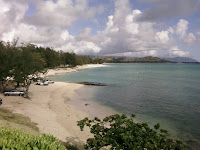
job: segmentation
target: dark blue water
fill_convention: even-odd
[[[186,144],[190,146],[190,149],[200,149],[200,65],[196,64],[142,64],[108,64],[108,67],[97,68],[93,68],[82,71],[76,73],[72,73],[52,78],[53,80],[60,81],[70,81],[75,82],[84,81],[99,82],[112,84],[112,86],[98,87],[87,87],[80,90],[79,93],[91,93],[89,99],[96,101],[103,105],[111,107],[117,111],[129,115],[133,113],[136,114],[138,121],[147,122],[151,125],[159,122],[164,129],[168,129],[171,137],[179,138],[185,141]]]

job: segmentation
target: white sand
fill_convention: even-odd
[[[48,74],[47,72],[47,76],[58,75],[67,73],[76,72],[80,70],[91,68],[102,67],[106,67],[106,65],[102,64],[86,64],[88,65],[79,66],[72,68],[63,68],[53,69],[49,69]]]
[[[26,99],[22,97],[14,96],[4,96],[0,94],[3,100],[3,104],[1,107],[8,108],[16,113],[19,113],[29,117],[32,121],[36,123],[41,133],[49,133],[55,136],[61,140],[66,142],[66,138],[76,138],[86,143],[87,138],[93,136],[89,133],[89,129],[86,127],[84,131],[80,131],[80,129],[77,125],[77,121],[85,118],[90,116],[89,114],[75,106],[66,102],[73,99],[76,95],[75,90],[85,86],[83,85],[73,83],[55,82],[54,84],[50,84],[47,86],[41,86],[32,84],[30,87],[29,92],[30,99]],[[47,75],[54,75],[62,73],[71,72],[68,70],[61,69],[57,71],[52,69]],[[89,66],[78,67],[78,69],[83,69],[91,67],[98,67],[101,65],[87,65]],[[86,107],[83,102],[82,103],[82,107]],[[81,101],[81,96],[78,100]],[[69,69],[72,71],[75,69]],[[77,72],[77,67],[76,70]]]

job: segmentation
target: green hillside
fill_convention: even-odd
[[[138,57],[134,58],[120,57],[101,57],[99,58],[103,59],[104,62],[109,63],[166,63],[171,61],[164,59],[163,59],[156,57],[149,56],[145,57]]]

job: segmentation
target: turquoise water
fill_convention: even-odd
[[[200,149],[200,65],[196,64],[149,64],[147,63],[143,64],[140,63],[136,64],[108,64],[108,67],[94,68],[89,69],[78,72],[55,77],[51,79],[58,81],[70,81],[75,82],[84,81],[99,82],[112,84],[112,86],[96,87],[86,87],[77,91],[82,94],[87,93],[89,99],[110,107],[121,113],[129,115],[133,113],[136,114],[138,121],[147,122],[151,125],[159,122],[163,128],[168,129],[171,137],[179,138],[185,141],[188,146],[186,149]]]

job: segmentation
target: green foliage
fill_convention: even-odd
[[[179,150],[183,149],[183,142],[179,140],[175,141],[169,138],[167,138],[167,131],[162,129],[160,129],[160,124],[156,124],[153,129],[150,128],[147,123],[135,123],[132,118],[136,115],[132,115],[129,119],[126,115],[122,114],[122,115],[117,114],[115,115],[109,116],[101,120],[96,117],[95,118],[91,120],[87,118],[84,119],[80,121],[79,120],[77,125],[79,126],[82,131],[86,125],[90,128],[90,132],[94,134],[94,138],[90,138],[87,140],[87,144],[85,146],[86,149],[99,149],[106,146],[110,147],[110,149],[119,149],[134,150],[153,149],[158,150],[162,149],[166,150],[170,149]]]
[[[109,57],[99,57],[99,59],[103,59],[104,62],[111,63],[169,63],[170,61],[156,57],[149,56],[145,57],[137,57],[133,58],[121,57],[111,57],[107,56]]]
[[[22,83],[29,79],[29,75],[33,75],[43,70],[45,65],[45,61],[44,60],[41,56],[41,55],[37,53],[33,53],[31,50],[29,45],[19,48],[21,49],[20,50],[16,52],[16,58],[14,70],[13,69],[15,81]]]
[[[66,150],[66,148],[65,147],[61,145],[60,141],[54,137],[50,135],[44,135],[46,134],[34,136],[36,135],[34,135],[26,134],[19,130],[12,130],[14,131],[4,128],[0,128],[0,149],[7,150],[11,149],[14,150],[14,149],[21,150]]]
[[[11,70],[13,69],[14,65],[15,53],[16,49],[14,44],[10,43],[6,43],[2,41],[0,43],[0,79],[1,85],[3,89],[4,92],[5,89],[4,85],[6,81],[6,78],[12,76],[12,74]]]
[[[47,65],[47,68],[54,68],[58,66],[59,66],[59,56],[58,52],[57,52],[50,48],[46,48],[45,51],[45,53],[44,54]]]
[[[101,58],[93,58],[92,62],[95,64],[100,64],[104,63],[104,60]]]
[[[23,84],[26,89],[26,96],[28,96],[28,90],[30,85],[32,81],[33,76],[37,76],[37,74],[43,70],[45,65],[45,61],[39,53],[35,53],[34,50],[35,50],[35,46],[31,44],[26,44],[28,45],[22,45],[20,48],[19,46],[15,52],[15,63],[12,70],[13,75],[14,79],[17,83],[18,87],[20,83],[24,83]]]
[[[76,54],[72,53],[65,53],[64,55],[65,59],[65,63],[68,65],[73,67],[77,65],[77,59]]]

